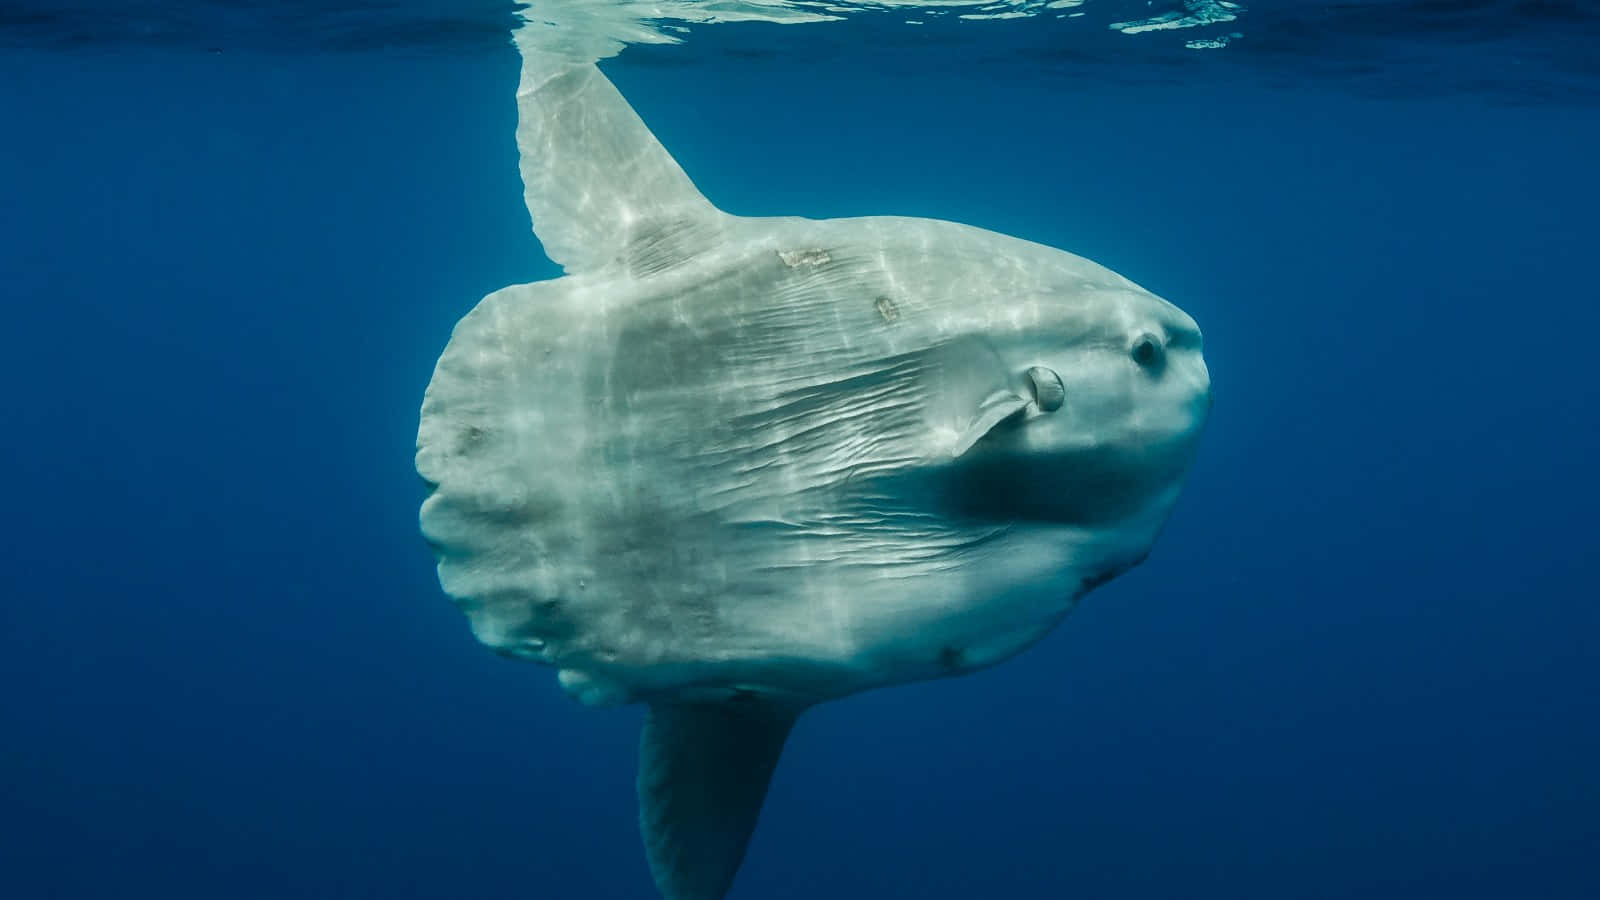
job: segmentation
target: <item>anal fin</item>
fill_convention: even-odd
[[[650,709],[642,734],[638,778],[641,830],[649,863],[657,886],[666,900],[721,900],[729,888],[745,854],[779,756],[797,713],[760,703],[734,704],[657,704]]]

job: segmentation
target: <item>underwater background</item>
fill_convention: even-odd
[[[1183,500],[1147,563],[1091,594],[1052,636],[1017,659],[974,675],[871,693],[814,709],[794,731],[732,898],[1597,897],[1600,889],[1600,611],[1596,604],[1600,203],[1600,5],[1580,2],[835,4],[711,3],[603,67],[711,201],[738,215],[900,214],[951,219],[1061,247],[1103,263],[1177,303],[1203,326],[1216,404]],[[632,796],[639,708],[586,711],[564,697],[550,671],[487,653],[441,591],[415,519],[424,488],[412,469],[418,402],[453,323],[491,289],[559,274],[531,235],[516,169],[510,3],[77,4],[11,0],[0,9],[0,467],[6,486],[0,548],[0,895],[19,898],[652,898]]]

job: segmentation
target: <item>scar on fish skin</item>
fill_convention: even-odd
[[[464,453],[472,450],[482,443],[487,435],[486,430],[475,425],[469,425],[462,428],[457,439],[457,452]]]
[[[825,249],[817,249],[778,251],[779,258],[787,267],[794,268],[803,266],[814,267],[823,265],[831,261],[832,257]]]
[[[954,646],[944,646],[939,653],[939,664],[947,670],[956,671],[964,669],[967,665],[965,654],[962,650]]]
[[[1104,571],[1095,573],[1085,576],[1082,580],[1082,591],[1086,592],[1102,585],[1114,579],[1118,573],[1116,569],[1108,569]]]

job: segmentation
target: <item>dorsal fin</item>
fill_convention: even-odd
[[[726,704],[660,704],[651,706],[641,738],[638,783],[641,829],[652,874],[665,900],[722,900],[741,863],[767,791],[769,782],[797,712],[756,703],[745,707]]]
[[[550,258],[570,273],[597,269],[627,258],[635,244],[649,246],[658,257],[665,247],[673,258],[652,260],[650,270],[663,268],[694,252],[723,216],[694,185],[598,67],[525,49],[517,98],[519,117],[517,137],[525,199],[535,232]]]

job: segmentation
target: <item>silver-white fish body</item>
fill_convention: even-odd
[[[1024,391],[1019,374],[1091,333],[1107,305],[1148,305],[1174,319],[1182,314],[1101,266],[1062,251],[952,223],[892,217],[824,221],[724,217],[715,235],[689,227],[640,235],[605,269],[493,293],[459,325],[424,400],[417,469],[437,487],[421,516],[447,592],[463,604],[479,637],[499,651],[552,663],[569,689],[588,702],[749,694],[818,700],[866,688],[969,670],[1005,658],[1049,630],[1085,589],[1142,559],[1174,496],[1183,447],[1175,456],[1170,488],[1130,497],[1062,497],[1063,516],[1016,514],[957,497],[963,490],[1035,492],[1048,459],[1003,460],[1005,432],[1033,427],[1024,412],[956,459],[951,451],[991,394]],[[1095,422],[1084,419],[1081,444],[1093,444]],[[1071,427],[1073,390],[1066,410],[1049,413]],[[709,248],[684,258],[683,245]]]
[[[1141,561],[1173,505],[1209,408],[1209,381],[1196,324],[1178,309],[1103,267],[1059,250],[953,223],[894,217],[828,220],[729,217],[704,198],[594,65],[544,57],[524,46],[517,135],[526,202],[545,252],[569,272],[562,279],[498,290],[459,323],[423,399],[416,464],[431,490],[420,515],[445,591],[467,612],[477,637],[502,653],[555,665],[564,687],[584,703],[648,702],[638,774],[641,831],[652,874],[665,900],[721,900],[733,881],[790,727],[809,705],[868,688],[972,670],[1008,657],[1046,633],[1084,592]]]

